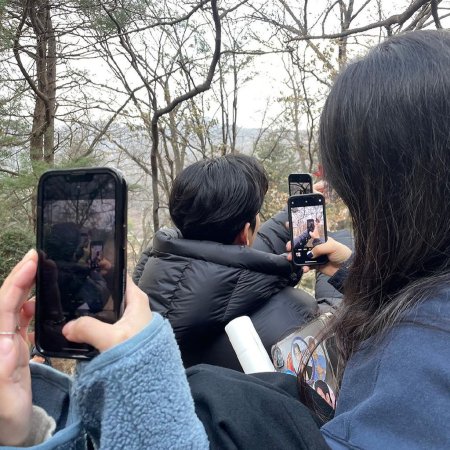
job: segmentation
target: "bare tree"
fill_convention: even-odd
[[[141,4],[119,7],[114,3],[100,0],[97,11],[89,11],[91,18],[98,21],[99,17],[108,25],[105,33],[105,27],[97,27],[95,36],[88,39],[108,64],[115,77],[122,85],[145,128],[151,143],[149,167],[141,162],[140,167],[151,176],[153,203],[153,226],[156,231],[160,225],[160,188],[167,192],[170,188],[171,180],[183,168],[186,140],[176,115],[182,105],[210,88],[220,56],[221,40],[221,24],[216,0],[204,0],[182,8],[179,3],[168,2],[163,5]],[[203,55],[201,63],[195,59],[199,54],[189,48],[190,39],[204,32],[210,25],[203,20],[208,9],[210,9],[213,44],[210,55]],[[196,15],[202,16],[203,22],[195,19]],[[167,163],[169,167],[168,174],[164,171]],[[124,148],[132,159],[132,152]],[[197,81],[199,77],[203,77],[201,82]],[[140,86],[136,88],[136,79]],[[161,120],[167,117],[163,124]]]
[[[44,161],[51,164],[54,159],[54,128],[56,88],[56,43],[55,32],[52,22],[50,5],[49,0],[28,0],[22,3],[22,8],[19,9],[20,19],[14,36],[13,51],[19,69],[35,96],[35,103],[30,142],[30,157],[32,161]],[[25,66],[22,57],[24,53],[36,63],[33,67],[34,74],[30,73]],[[21,39],[26,40],[28,45],[21,45]],[[30,50],[30,40],[35,41]]]

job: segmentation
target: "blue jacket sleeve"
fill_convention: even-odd
[[[177,345],[170,324],[158,314],[154,314],[152,322],[138,335],[102,354],[89,363],[81,366],[74,386],[73,395],[78,407],[82,423],[93,439],[97,447],[104,449],[141,449],[145,448],[160,449],[176,448],[181,449],[209,449],[208,440],[203,426],[197,417]]]

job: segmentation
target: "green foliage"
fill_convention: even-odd
[[[88,18],[91,27],[102,35],[108,35],[117,33],[118,27],[124,30],[127,26],[145,18],[147,15],[147,7],[145,2],[141,0],[132,0],[125,2],[103,2],[103,8],[100,4],[87,0],[78,0],[80,11]]]
[[[295,172],[298,165],[297,155],[295,149],[288,141],[284,130],[269,132],[267,136],[261,139],[254,153],[263,164],[268,174],[269,178],[270,184],[278,187],[281,192],[288,193],[288,176],[290,172]]]
[[[269,132],[267,136],[261,139],[255,150],[255,156],[261,161],[265,168],[269,178],[269,188],[261,212],[262,219],[266,220],[272,216],[286,205],[288,194],[288,176],[290,172],[295,172],[298,165],[295,149],[290,145],[286,138],[284,130]]]
[[[0,284],[2,283],[10,271],[18,261],[19,262],[26,252],[31,248],[35,246],[35,240],[32,232],[26,229],[16,228],[18,229],[3,230],[5,231],[0,232]]]

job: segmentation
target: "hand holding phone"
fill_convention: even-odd
[[[0,288],[0,411],[7,411],[7,416],[0,415],[0,446],[22,446],[29,435],[32,423],[32,391],[29,362],[29,343],[27,337],[28,326],[34,314],[35,301],[27,300],[36,276],[38,257],[36,251],[32,250],[14,268]],[[136,335],[150,323],[152,316],[147,296],[129,278],[126,291],[127,306],[121,319],[113,325],[105,323],[91,317],[83,317],[76,321],[70,322],[63,329],[64,335],[71,341],[90,344],[100,351],[104,351]]]
[[[351,249],[330,237],[328,237],[327,241],[314,247],[311,251],[313,258],[317,258],[325,254],[328,259],[328,262],[318,268],[320,272],[328,276],[332,276],[340,269],[342,265],[348,261],[352,254]],[[305,273],[308,270],[304,270]]]
[[[62,331],[66,339],[73,342],[84,343],[89,344],[100,352],[104,352],[117,345],[134,336],[144,329],[152,321],[152,313],[149,305],[148,296],[138,287],[134,283],[128,275],[127,279],[126,296],[127,304],[123,315],[116,323],[112,324],[105,323],[91,317],[86,316],[65,325]]]

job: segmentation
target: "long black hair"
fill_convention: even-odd
[[[345,297],[329,331],[335,335],[341,370],[362,341],[372,336],[381,335],[400,319],[403,313],[450,280],[450,222],[448,213],[450,205],[450,33],[443,31],[417,31],[392,37],[376,47],[363,58],[351,64],[337,77],[322,112],[319,139],[322,162],[326,177],[348,207],[353,221],[355,244],[354,257],[345,286]]]

